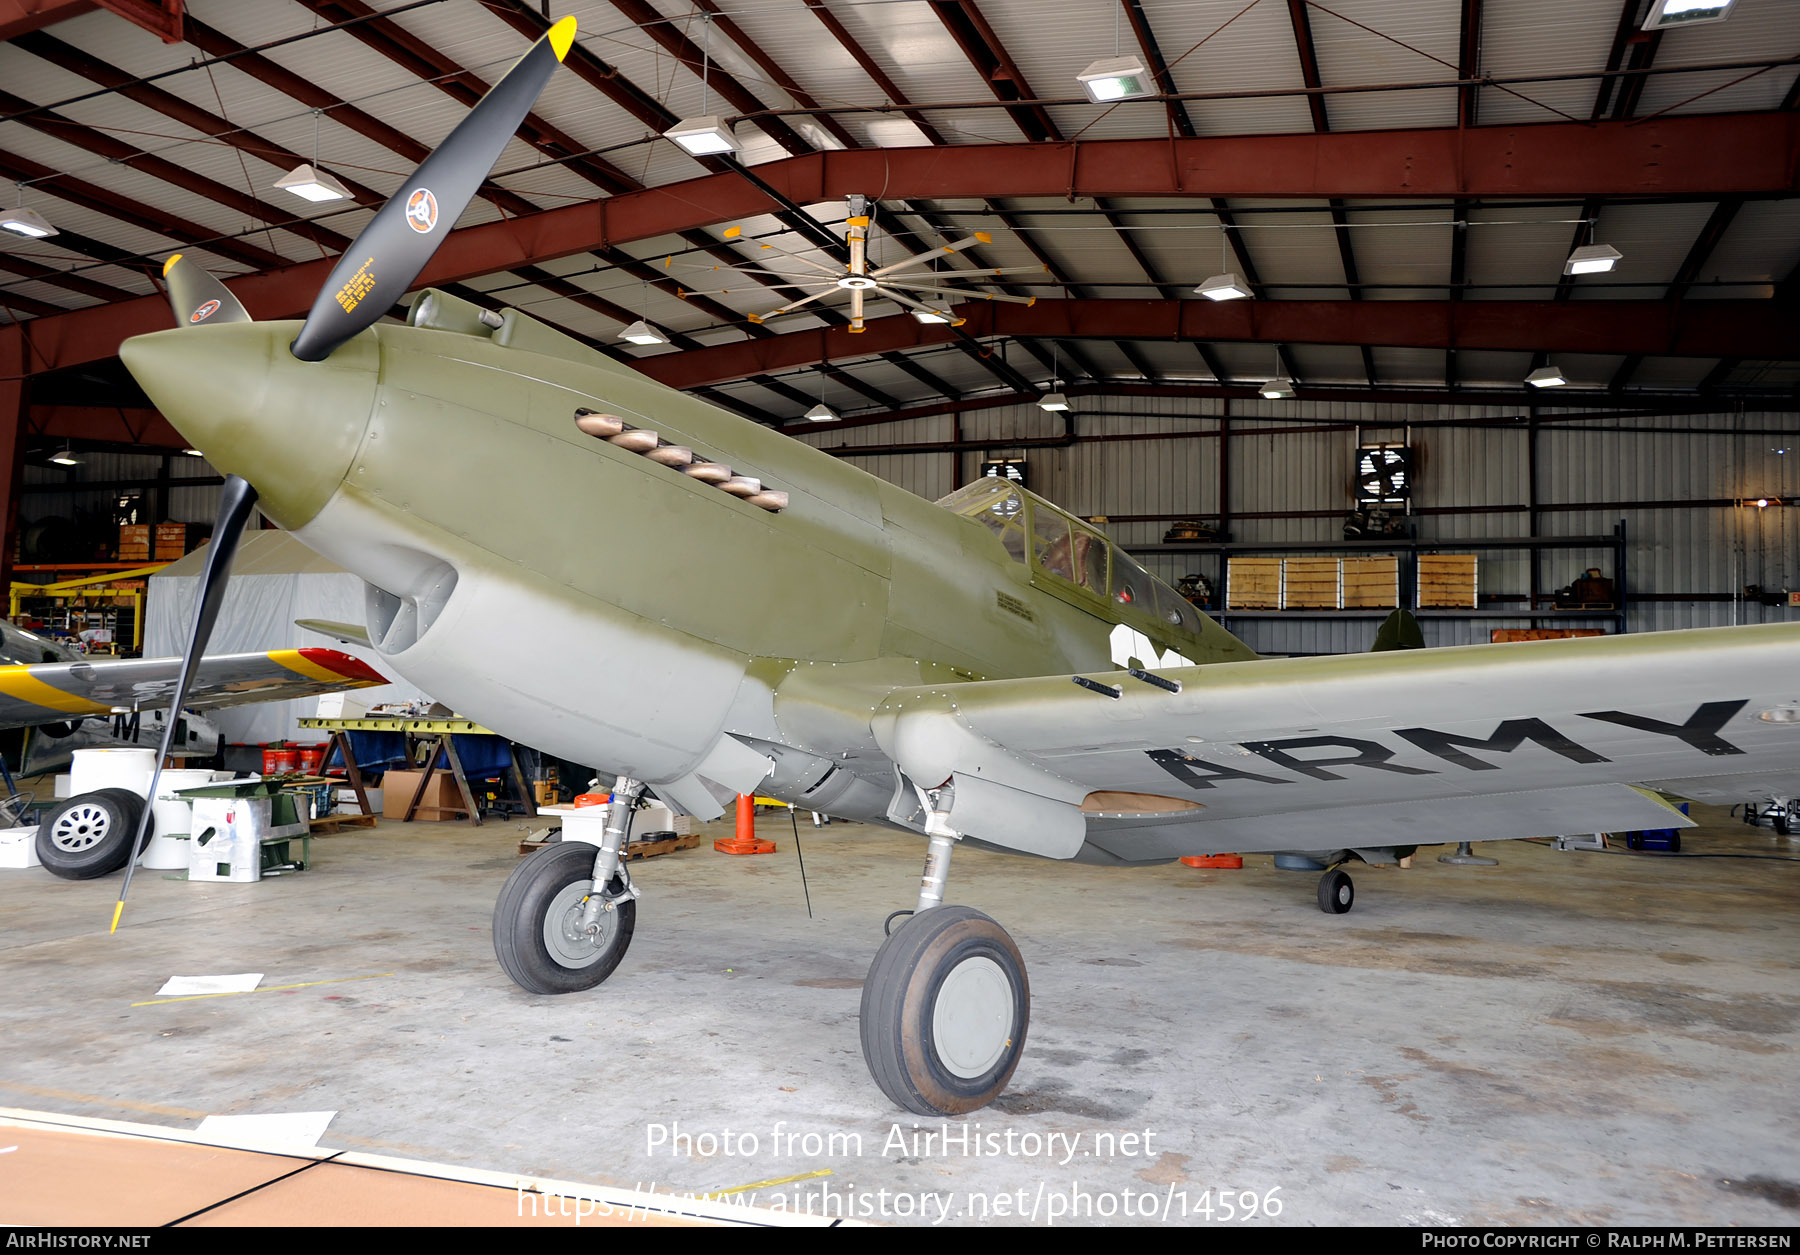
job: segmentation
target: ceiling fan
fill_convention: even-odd
[[[925,254],[914,255],[888,266],[869,268],[869,232],[872,220],[866,196],[854,195],[847,202],[846,236],[849,258],[842,270],[765,244],[760,247],[817,273],[817,277],[751,267],[707,266],[706,270],[737,269],[748,274],[775,276],[785,285],[801,289],[808,294],[769,312],[748,315],[749,321],[759,324],[844,292],[849,292],[849,331],[859,333],[865,330],[864,303],[872,295],[893,301],[909,309],[921,322],[961,325],[965,321],[948,308],[953,300],[978,299],[1032,305],[1038,299],[976,289],[943,286],[949,282],[1049,271],[1047,266],[1023,266],[914,272],[935,262],[941,255],[952,255],[991,241],[992,237],[983,231]],[[742,287],[701,291],[679,290],[683,297],[698,295],[716,296],[744,292]],[[742,230],[736,226],[725,232],[728,239],[735,238]]]

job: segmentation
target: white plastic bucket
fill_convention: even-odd
[[[75,750],[72,755],[71,778],[71,796],[77,796],[109,788],[125,788],[142,797],[146,796],[156,759],[156,750],[147,748],[96,748]]]
[[[155,836],[140,861],[143,868],[157,870],[186,869],[189,865],[187,843],[176,836],[186,837],[191,831],[192,802],[175,796],[177,790],[212,784],[213,771],[203,769],[173,769],[163,771],[158,784],[158,796],[152,804]]]

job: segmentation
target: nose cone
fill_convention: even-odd
[[[287,349],[299,326],[294,322],[249,322],[180,328],[128,339],[121,347],[121,359],[161,412],[218,469],[244,477],[257,489],[261,509],[284,529],[300,528],[318,513],[346,477],[367,428],[378,382],[379,354],[376,335],[355,336],[320,363],[301,363]]]

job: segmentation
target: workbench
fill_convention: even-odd
[[[355,731],[402,733],[406,739],[408,761],[416,766],[423,762],[420,779],[400,822],[411,822],[423,812],[431,812],[431,817],[458,813],[456,808],[421,805],[436,773],[446,770],[455,782],[465,805],[463,809],[471,826],[482,826],[481,811],[452,737],[459,735],[493,737],[506,748],[506,773],[516,789],[527,816],[536,817],[537,811],[533,795],[522,774],[511,742],[471,720],[449,717],[414,717],[369,715],[346,718],[301,718],[300,727],[331,732],[331,738],[321,763],[321,772],[337,754],[342,756],[351,786],[366,812],[368,808],[360,767],[356,760],[348,733]],[[438,767],[440,756],[448,763],[446,767]]]

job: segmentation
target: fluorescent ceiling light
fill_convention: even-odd
[[[833,410],[822,402],[805,412],[804,418],[810,421],[818,422],[837,421],[839,417]]]
[[[643,320],[638,320],[624,328],[617,338],[639,345],[659,345],[671,343],[669,338]]]
[[[940,311],[928,309],[911,311],[916,320],[923,324],[943,324],[960,325],[960,321],[951,315]]]
[[[1134,56],[1116,56],[1095,61],[1077,76],[1090,100],[1097,104],[1152,95],[1150,77],[1142,61]]]
[[[1565,275],[1574,275],[1607,272],[1613,270],[1622,257],[1621,253],[1613,247],[1603,244],[1590,244],[1578,247],[1568,256],[1564,270]]]
[[[1533,371],[1526,377],[1525,382],[1531,386],[1540,388],[1564,386],[1569,382],[1559,369],[1552,365],[1543,367]]]
[[[304,162],[285,175],[273,185],[276,189],[285,190],[314,203],[350,199],[350,194],[343,184],[330,174]]]
[[[50,461],[56,464],[66,466],[79,465],[79,459],[75,456],[70,448],[66,448],[52,455]]]
[[[1642,25],[1642,29],[1651,30],[1721,21],[1728,17],[1737,0],[1655,0]]]
[[[1253,294],[1244,279],[1234,273],[1225,273],[1209,277],[1193,291],[1197,294],[1215,301],[1221,301],[1250,298]]]
[[[194,457],[204,457],[203,451],[193,448],[185,448],[182,452],[186,455]]]
[[[1070,406],[1065,394],[1059,391],[1054,391],[1043,396],[1038,402],[1039,407],[1048,412],[1060,412],[1069,410]]]
[[[1294,393],[1293,379],[1283,375],[1270,380],[1259,388],[1260,395],[1267,399],[1283,399],[1293,397]]]
[[[740,145],[733,131],[719,115],[705,115],[681,120],[673,127],[663,133],[664,137],[676,143],[693,156],[716,156],[740,151]]]
[[[43,238],[60,234],[42,216],[28,208],[20,207],[0,213],[0,228],[12,233],[29,238]]]

